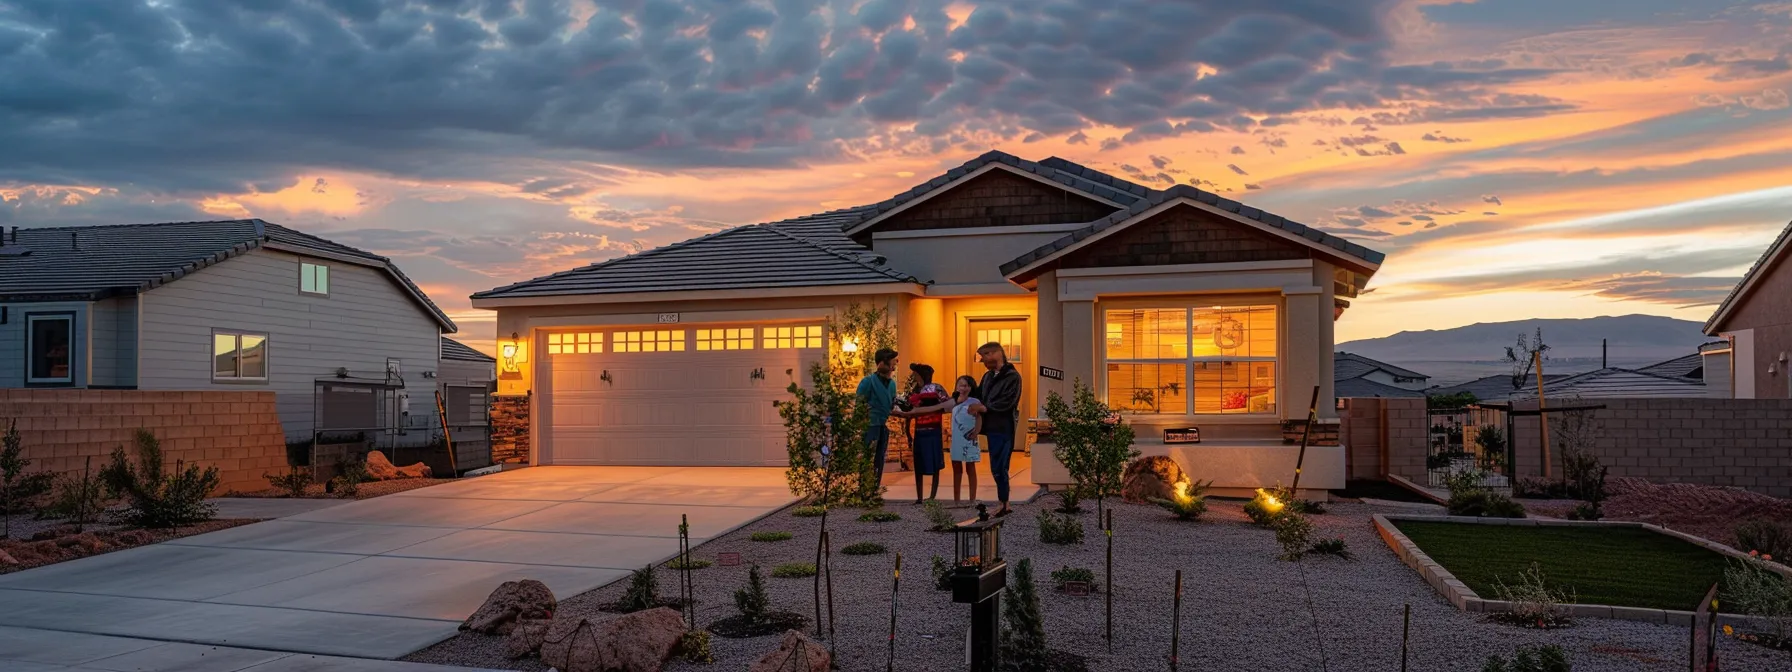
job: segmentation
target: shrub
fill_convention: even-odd
[[[1514,496],[1523,498],[1544,499],[1564,499],[1571,498],[1567,484],[1557,481],[1548,481],[1537,478],[1522,478],[1515,481],[1513,488]]]
[[[339,478],[343,479],[352,485],[356,485],[373,480],[370,474],[365,460],[355,457],[347,458],[339,464]]]
[[[1052,572],[1050,576],[1054,583],[1061,588],[1065,584],[1071,582],[1082,582],[1089,585],[1092,589],[1096,587],[1094,574],[1092,570],[1085,568],[1076,568],[1066,566]]]
[[[1565,650],[1558,645],[1550,644],[1538,646],[1525,645],[1518,648],[1514,659],[1509,662],[1498,656],[1490,656],[1483,667],[1481,672],[1570,672],[1572,668]]]
[[[616,605],[621,611],[630,613],[658,607],[661,603],[655,568],[651,564],[631,573],[630,582],[623,595]]]
[[[1446,505],[1447,512],[1454,516],[1511,518],[1524,518],[1526,514],[1523,505],[1503,495],[1485,490],[1470,490],[1452,494]]]
[[[1354,556],[1348,549],[1347,542],[1341,537],[1330,539],[1323,539],[1315,543],[1308,549],[1307,553],[1317,555],[1331,555],[1349,560]]]
[[[0,517],[4,517],[4,531],[0,531],[0,538],[6,538],[10,532],[10,514],[29,511],[34,501],[51,490],[54,477],[52,473],[25,474],[24,470],[34,461],[23,457],[23,445],[22,436],[18,430],[16,420],[8,421],[7,429],[0,437]]]
[[[1784,561],[1792,558],[1792,527],[1769,519],[1752,519],[1735,525],[1734,533],[1739,549],[1747,551],[1755,551],[1781,558]]]
[[[1792,634],[1792,581],[1773,571],[1758,552],[1751,552],[1751,557],[1744,559],[1731,559],[1725,569],[1723,585],[1724,603],[1742,613],[1763,617],[1773,626],[1775,635],[1782,639]]]
[[[1533,562],[1529,569],[1519,574],[1517,585],[1508,585],[1496,576],[1494,580],[1494,590],[1499,599],[1511,603],[1508,611],[1497,615],[1496,619],[1517,625],[1540,628],[1552,628],[1569,625],[1569,620],[1562,605],[1576,601],[1572,590],[1558,591],[1548,586],[1538,564]]]
[[[937,532],[950,532],[956,528],[957,522],[941,503],[930,500],[925,504],[924,511],[929,523],[929,530]]]
[[[272,487],[285,491],[287,497],[298,498],[303,497],[313,481],[313,475],[308,467],[291,466],[286,474],[264,474],[264,477]]]
[[[842,549],[842,553],[846,555],[871,555],[882,554],[886,552],[885,546],[879,543],[866,541],[850,544]]]
[[[868,511],[858,516],[858,522],[892,522],[901,520],[901,516],[895,512],[879,509]]]
[[[881,496],[883,487],[875,477],[874,457],[863,439],[870,422],[870,407],[854,392],[862,377],[871,373],[875,366],[868,354],[885,347],[896,347],[896,334],[887,309],[855,303],[828,320],[823,332],[828,335],[827,361],[814,363],[809,369],[810,385],[801,385],[793,379],[786,388],[792,399],[777,406],[787,434],[789,465],[785,476],[792,493],[817,504],[868,504]],[[841,346],[848,339],[858,344],[855,352],[847,352]]]
[[[90,473],[92,460],[90,455],[85,461],[83,470],[77,475],[71,472],[62,476],[58,481],[52,498],[45,508],[45,513],[66,519],[75,524],[77,533],[84,531],[85,525],[95,522],[104,510],[104,485]]]
[[[1013,577],[1006,589],[1002,604],[1001,658],[1007,668],[1021,672],[1044,672],[1048,669],[1049,657],[1041,607],[1032,577],[1032,564],[1030,559],[1021,559],[1015,568]]]
[[[932,556],[931,568],[936,590],[952,590],[951,582],[952,564],[940,556]]]
[[[828,507],[817,505],[809,505],[807,506],[799,506],[792,510],[792,515],[798,517],[821,517],[826,511]]]
[[[153,528],[169,528],[210,520],[215,514],[215,507],[205,502],[206,497],[221,481],[217,467],[202,469],[197,465],[188,465],[183,461],[176,461],[172,474],[165,473],[159,441],[150,431],[138,429],[134,435],[139,461],[133,466],[122,447],[115,449],[110,464],[100,472],[100,477],[109,492],[125,498],[127,507],[120,516],[128,525]]]
[[[748,585],[734,592],[734,602],[740,616],[750,623],[762,623],[769,611],[769,599],[759,567],[755,564],[749,568]]]
[[[1593,521],[1601,520],[1603,516],[1602,508],[1598,502],[1579,502],[1567,515],[1568,520]]]
[[[328,483],[326,489],[330,493],[346,498],[353,498],[357,496],[359,485],[361,481],[340,475],[331,479]]]
[[[1119,495],[1126,464],[1141,454],[1133,448],[1134,430],[1111,408],[1097,397],[1093,389],[1080,380],[1073,380],[1073,396],[1068,402],[1055,391],[1047,396],[1044,413],[1051,423],[1054,444],[1053,453],[1074,481],[1072,499],[1092,498],[1099,500]]]
[[[1300,512],[1290,509],[1277,516],[1272,525],[1276,539],[1282,550],[1280,559],[1288,561],[1297,561],[1312,548],[1311,538],[1313,527],[1310,521]]]
[[[1170,512],[1178,520],[1196,520],[1206,511],[1205,494],[1212,484],[1211,480],[1206,483],[1183,481],[1176,483],[1177,492],[1169,499],[1153,498],[1151,501]]]
[[[1059,505],[1055,510],[1060,513],[1080,513],[1082,510],[1080,505],[1081,499],[1077,487],[1070,487],[1056,492],[1059,501]]]
[[[1475,441],[1480,447],[1484,463],[1491,465],[1503,464],[1507,448],[1505,434],[1501,427],[1494,425],[1481,425],[1475,434]]]
[[[700,664],[712,664],[714,660],[711,650],[711,633],[704,630],[689,630],[682,634],[675,648],[675,654],[677,658],[685,662]]]
[[[794,537],[791,532],[784,531],[761,531],[750,534],[750,540],[757,542],[775,542],[788,540]]]
[[[713,565],[714,563],[710,560],[691,557],[688,562],[682,557],[678,557],[664,564],[668,569],[679,570],[689,569],[693,570],[707,568]]]
[[[1071,516],[1058,514],[1042,510],[1038,516],[1040,542],[1063,545],[1081,544],[1084,540],[1084,529],[1081,521]]]
[[[802,562],[793,562],[777,565],[772,571],[772,576],[776,578],[805,578],[815,576],[817,572],[815,564]]]

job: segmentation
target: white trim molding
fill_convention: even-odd
[[[475,298],[470,301],[474,308],[491,309],[515,307],[662,302],[696,300],[716,300],[895,294],[925,295],[926,287],[920,284],[903,282],[886,283],[710,290],[657,291],[602,294],[577,294],[518,297]]]

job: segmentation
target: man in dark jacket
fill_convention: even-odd
[[[1018,421],[1018,408],[1022,398],[1022,378],[1016,369],[1008,360],[1002,345],[997,342],[989,342],[978,348],[979,359],[987,370],[981,381],[979,397],[987,410],[984,415],[982,433],[986,436],[990,458],[990,470],[995,483],[1001,507],[995,515],[1001,516],[1010,513],[1009,500],[1010,491],[1009,470]]]

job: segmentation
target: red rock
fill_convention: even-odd
[[[594,622],[584,617],[556,619],[549,628],[540,649],[541,661],[563,672],[658,672],[670,657],[685,629],[683,618],[671,608],[662,607],[625,615],[606,621]]]
[[[19,560],[16,559],[4,549],[0,547],[0,565],[16,566],[22,564]]]
[[[92,532],[86,532],[79,534],[63,537],[53,542],[60,547],[69,549],[78,548],[89,553],[97,552],[110,548],[110,545],[105,542]]]
[[[1138,504],[1150,504],[1152,499],[1169,499],[1174,492],[1174,484],[1187,478],[1182,469],[1171,457],[1161,455],[1144,457],[1134,461],[1126,467],[1123,478],[1122,497],[1126,502]]]
[[[557,606],[557,601],[549,588],[538,580],[525,580],[505,582],[492,592],[478,610],[461,624],[460,629],[487,634],[508,635],[520,619],[550,619]]]
[[[506,638],[505,645],[507,656],[512,659],[517,659],[535,655],[539,652],[551,623],[550,619],[520,619]]]
[[[365,462],[369,477],[375,480],[390,480],[414,478],[432,478],[432,469],[421,462],[403,467],[395,466],[381,451],[371,451],[367,456]]]
[[[784,634],[778,649],[767,654],[748,668],[748,672],[827,672],[831,666],[831,658],[826,647],[795,630],[789,630]]]
[[[146,530],[127,530],[113,535],[113,543],[122,546],[136,546],[149,544],[155,541],[154,536]]]

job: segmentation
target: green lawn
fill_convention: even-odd
[[[1720,581],[1726,562],[1722,555],[1672,537],[1633,527],[1602,527],[1507,526],[1422,521],[1395,521],[1396,526],[1424,551],[1485,599],[1497,599],[1494,578],[1513,585],[1533,561],[1538,564],[1547,584],[1556,588],[1572,588],[1578,603],[1683,610],[1692,610],[1712,584]]]

